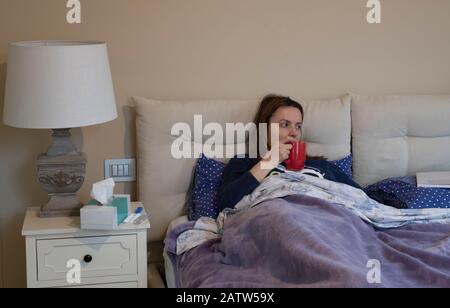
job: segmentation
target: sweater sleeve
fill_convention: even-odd
[[[253,175],[250,171],[259,161],[255,159],[241,158],[233,158],[225,169],[222,179],[218,194],[218,206],[221,211],[226,208],[232,208],[245,196],[252,193],[260,184],[260,183]]]

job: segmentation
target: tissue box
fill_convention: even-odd
[[[117,209],[117,216],[118,224],[121,224],[131,213],[131,208],[130,195],[124,195],[114,194],[110,206],[118,208]],[[100,207],[101,203],[93,199],[89,201],[86,205],[96,205]]]
[[[115,230],[118,226],[118,219],[117,208],[112,206],[101,206],[89,205],[83,207],[80,211],[80,215],[81,229],[88,230]]]

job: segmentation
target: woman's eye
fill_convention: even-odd
[[[302,125],[297,125],[296,129],[297,127],[297,130],[301,130],[302,129]]]
[[[289,127],[287,126],[289,125],[285,122],[281,122],[280,125],[280,127],[285,128]]]

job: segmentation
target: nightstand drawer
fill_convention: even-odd
[[[79,260],[81,264],[81,279],[86,278],[129,275],[136,275],[138,270],[137,267],[137,236],[135,234],[131,235],[92,237],[85,237],[61,239],[38,240],[36,244],[37,254],[37,281],[62,280],[66,280],[66,276],[70,268],[66,267],[69,260],[74,259]]]

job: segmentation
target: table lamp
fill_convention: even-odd
[[[85,179],[86,155],[79,152],[70,140],[70,129],[104,123],[118,118],[106,44],[102,42],[42,41],[12,43],[9,48],[6,83],[4,111],[4,124],[18,128],[39,129],[53,129],[53,142],[48,149],[47,153],[39,155],[37,160],[38,180],[50,197],[49,202],[41,207],[40,217],[78,216],[82,204],[75,198]]]

